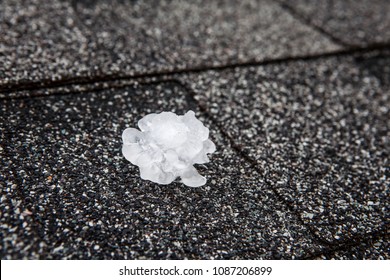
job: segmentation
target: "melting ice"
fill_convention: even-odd
[[[194,111],[189,111],[184,115],[177,115],[171,112],[164,112],[157,114],[149,114],[142,118],[138,123],[140,130],[133,128],[128,128],[122,133],[123,145],[122,152],[125,158],[140,168],[140,175],[142,179],[149,180],[161,184],[169,184],[179,177],[185,185],[192,187],[198,187],[206,184],[206,178],[200,175],[193,165],[210,162],[207,154],[215,152],[216,148],[213,142],[208,139],[209,135],[209,129],[204,126],[195,116]]]

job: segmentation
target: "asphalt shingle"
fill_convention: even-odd
[[[365,47],[364,46],[382,43],[390,43],[390,3],[386,0],[361,0],[357,1],[351,0],[337,0],[333,1],[323,0],[316,1],[304,0],[281,0],[285,5],[296,12],[304,18],[309,20],[312,24],[326,31],[327,33],[348,45]]]
[[[363,260],[367,259],[372,260],[387,260],[390,258],[389,249],[389,243],[387,239],[383,238],[380,238],[374,241],[370,240],[361,243],[357,246],[353,246],[349,248],[325,254],[317,259],[325,259],[346,260]]]
[[[154,84],[130,86],[114,90],[44,97],[2,100],[0,108],[1,140],[1,156],[4,162],[0,170],[3,177],[1,181],[1,258],[107,259],[164,258],[217,259],[300,258],[320,252],[322,248],[308,230],[282,202],[277,200],[272,189],[257,172],[234,151],[213,124],[203,115],[199,115],[211,130],[211,137],[217,146],[217,152],[213,154],[211,163],[197,168],[209,179],[207,185],[200,188],[189,188],[180,183],[163,186],[139,179],[138,168],[126,161],[121,153],[121,132],[127,127],[134,127],[139,118],[146,114],[163,110],[171,110],[181,114],[190,109],[199,112],[193,98],[175,81]]]
[[[390,100],[390,6],[386,0],[334,1],[281,0],[219,1],[136,1],[4,0],[0,8],[0,117],[0,255],[2,259],[254,259],[389,259],[388,232],[390,124],[389,118]],[[138,168],[126,161],[121,153],[121,133],[127,127],[135,127],[137,121],[146,114],[166,110],[182,114],[191,108],[211,131],[211,138],[218,147],[209,164],[196,166],[209,180],[202,188],[188,188],[178,181],[165,187],[140,179]]]
[[[0,27],[2,34],[0,49],[0,87],[7,90],[12,85],[19,85],[39,81],[38,85],[48,84],[60,80],[76,80],[81,78],[102,80],[109,75],[135,75],[201,67],[206,67],[263,60],[332,51],[341,48],[328,38],[294,18],[273,1],[169,1],[150,2],[102,1],[46,1],[38,0],[26,1],[3,1],[0,11]]]
[[[336,244],[377,231],[385,231],[387,226],[390,178],[389,173],[390,130],[389,113],[390,104],[388,83],[390,76],[386,76],[386,54],[381,56],[366,58],[362,57],[344,56],[307,61],[301,61],[249,68],[238,68],[221,71],[212,71],[183,77],[196,93],[196,97],[202,106],[244,153],[251,160],[255,161],[261,173],[269,184],[295,209],[299,212],[305,223],[310,226],[323,241]],[[370,62],[377,67],[384,66],[383,71],[377,71],[379,77],[372,75],[373,70],[361,66]]]

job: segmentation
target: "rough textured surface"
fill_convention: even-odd
[[[208,179],[207,186],[195,189],[184,186],[180,183],[163,186],[140,180],[137,168],[126,161],[121,154],[121,132],[125,127],[134,126],[139,116],[160,110],[173,110],[181,114],[190,109],[198,111],[196,105],[182,88],[173,82],[156,85],[124,88],[120,90],[94,93],[1,101],[1,130],[5,131],[1,139],[2,174],[1,203],[1,231],[2,237],[1,258],[162,258],[217,258],[300,258],[317,251],[321,248],[312,238],[306,227],[299,223],[296,216],[274,197],[273,191],[255,171],[233,151],[217,130],[212,129],[210,135],[219,147],[208,166],[198,167]]]
[[[0,86],[39,80],[51,81],[88,76],[114,74],[131,75],[189,68],[220,65],[250,61],[258,61],[289,56],[310,54],[339,49],[330,40],[297,20],[272,1],[206,1],[170,2],[160,1],[156,4],[151,2],[113,1],[49,1],[36,0],[27,2],[5,0],[0,11],[0,27],[2,34],[0,49]]]
[[[356,259],[360,260],[364,259],[375,260],[390,260],[389,245],[389,241],[381,238],[375,241],[370,241],[370,240],[363,242],[357,246],[350,248],[329,253],[320,256],[318,259],[326,259],[347,260],[356,260]]]
[[[295,11],[301,16],[340,40],[349,45],[364,46],[379,43],[390,43],[390,4],[388,0],[337,0],[333,1],[323,0],[316,1],[306,0],[282,0],[283,3]]]
[[[152,6],[142,1],[80,1],[4,0],[0,6],[0,156],[0,255],[2,259],[185,259],[295,259],[389,259],[389,118],[390,78],[389,7],[386,1],[287,1],[160,1]],[[177,183],[161,186],[139,179],[138,168],[128,163],[121,154],[121,134],[126,127],[134,127],[138,119],[147,114],[169,109],[181,115],[190,109],[211,129],[211,139],[218,145],[209,165],[196,167],[207,179],[209,184],[196,190]]]
[[[311,226],[320,238],[330,243],[341,242],[385,228],[390,180],[389,175],[390,128],[389,113],[390,104],[388,66],[382,62],[388,60],[387,56],[371,57],[369,63],[364,57],[356,58],[360,65],[368,64],[383,65],[386,69],[378,72],[379,78],[363,71],[354,61],[353,57],[342,57],[316,60],[307,62],[294,62],[272,66],[245,68],[237,68],[218,72],[212,71],[191,76],[191,86],[197,94],[197,99],[235,142],[249,157],[257,162],[259,168],[268,181],[300,214],[305,223]]]

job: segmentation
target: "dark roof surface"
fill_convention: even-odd
[[[340,47],[317,31],[294,18],[273,1],[172,1],[140,2],[121,1],[52,1],[35,0],[29,1],[27,5],[22,1],[5,1],[0,12],[0,27],[3,31],[2,62],[0,66],[0,73],[3,78],[0,82],[0,86],[19,84],[29,81],[48,81],[68,79],[82,76],[133,75],[148,73],[157,73],[176,70],[256,61],[336,50]]]
[[[390,23],[389,19],[390,9],[390,3],[380,0],[373,0],[371,1],[363,0],[353,1],[355,0],[335,1],[321,0],[317,1],[303,0],[282,0],[284,8],[288,8],[294,15],[308,21],[315,27],[325,32],[335,40],[350,46],[368,46],[374,44],[385,44],[390,42]]]
[[[352,259],[389,259],[388,232],[390,124],[390,50],[389,35],[390,17],[388,1],[320,1],[317,8],[311,1],[216,1],[162,2],[156,6],[140,2],[72,1],[6,1],[0,7],[0,28],[4,34],[0,41],[0,189],[1,259]],[[137,121],[146,114],[163,111],[171,111],[182,114],[192,109],[210,130],[210,137],[218,147],[210,163],[196,167],[208,179],[207,184],[199,188],[190,188],[178,182],[165,186],[142,180],[138,169],[123,158],[121,134],[126,127],[136,127]]]

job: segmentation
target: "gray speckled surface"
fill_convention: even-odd
[[[279,0],[296,12],[298,16],[307,19],[316,26],[324,30],[329,34],[346,44],[357,46],[366,46],[371,44],[386,43],[390,43],[390,3],[386,0],[337,0],[333,1],[323,0],[316,1],[304,0]]]
[[[111,91],[1,101],[1,130],[6,132],[1,138],[3,164],[0,171],[3,176],[1,215],[2,232],[9,231],[3,240],[2,258],[205,258],[209,259],[234,258],[300,258],[319,251],[322,247],[314,241],[308,229],[299,223],[296,215],[275,197],[271,187],[265,183],[263,178],[238,156],[208,120],[201,117],[211,129],[211,136],[217,145],[217,151],[212,158],[212,163],[198,168],[209,178],[207,185],[200,188],[190,188],[178,183],[167,186],[159,186],[151,182],[140,180],[137,169],[122,157],[120,133],[127,127],[133,127],[138,119],[147,113],[171,109],[181,114],[191,109],[198,111],[196,105],[189,95],[176,83],[168,82],[159,84],[125,88]]]
[[[277,58],[289,56],[303,55],[336,50],[340,47],[326,37],[292,17],[273,1],[250,1],[243,3],[239,1],[206,1],[170,2],[160,1],[155,5],[150,2],[98,1],[46,1],[36,0],[27,2],[5,0],[0,11],[0,27],[3,32],[0,48],[0,86],[7,88],[9,84],[19,84],[31,81],[54,81],[99,75],[132,75],[190,68],[220,65]]]
[[[383,76],[377,77],[361,70],[360,65],[369,63],[385,67],[386,56],[377,58],[370,58],[370,63],[362,57],[342,56],[336,58],[312,60],[313,61],[284,63],[274,66],[229,69],[224,71],[211,71],[182,78],[195,90],[197,99],[249,158],[254,160],[268,181],[300,214],[305,223],[311,227],[322,240],[332,243],[337,243],[381,229],[385,228],[390,180],[389,175],[390,126],[389,115],[390,103],[387,70],[379,71]],[[278,69],[286,69],[277,74]],[[359,60],[359,65],[353,61]]]
[[[390,260],[389,244],[388,239],[380,238],[374,241],[368,240],[363,242],[356,246],[349,247],[345,249],[334,251],[336,252],[330,252],[324,255],[322,255],[317,259],[321,260],[325,259],[340,260]]]
[[[173,1],[151,6],[143,2],[109,1],[79,1],[5,0],[0,7],[0,127],[0,257],[4,259],[389,259],[389,172],[390,46],[388,32],[389,14],[385,1],[318,1],[319,11],[312,2],[298,1],[211,1]],[[125,160],[121,153],[121,134],[125,127],[133,127],[144,114],[165,110],[183,113],[191,108],[211,130],[211,137],[218,147],[210,163],[197,168],[209,179],[206,186],[193,189],[176,182],[167,187],[139,179],[138,169]]]

